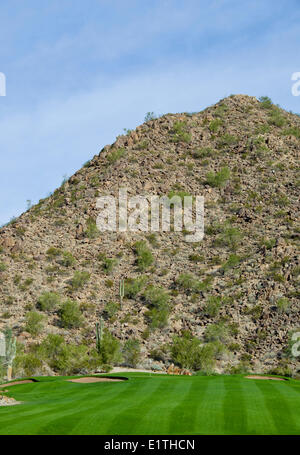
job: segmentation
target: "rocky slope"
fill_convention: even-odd
[[[291,332],[300,328],[299,281],[299,160],[300,118],[275,106],[267,99],[260,100],[242,94],[227,98],[199,113],[187,114],[169,114],[148,121],[126,135],[118,137],[114,144],[105,148],[50,196],[0,230],[0,329],[9,324],[21,342],[28,343],[41,339],[48,333],[61,333],[68,339],[79,343],[84,339],[93,344],[95,323],[102,314],[105,318],[105,324],[119,339],[138,338],[142,344],[143,355],[169,360],[162,347],[185,328],[204,341],[209,326],[228,328],[227,353],[218,359],[219,371],[246,361],[253,371],[270,371],[284,363]],[[187,243],[182,232],[138,233],[126,232],[100,232],[94,227],[99,210],[95,205],[99,195],[117,195],[120,187],[127,188],[129,195],[202,195],[205,199],[205,237],[200,243]],[[79,303],[85,323],[80,327],[67,329],[60,326],[57,310],[41,311],[38,301],[44,292],[55,292],[63,300],[70,298]],[[149,314],[149,297],[145,291],[151,285],[163,288],[169,297],[169,312],[166,324],[155,325]],[[41,333],[34,336],[26,331],[26,312],[36,310],[45,315],[45,325]],[[118,307],[120,278],[133,279],[143,276],[145,281],[139,282],[138,291],[123,300],[122,307]],[[139,263],[135,243],[141,240],[146,242],[143,247],[154,259]],[[296,357],[289,357],[289,366],[295,371],[300,367]],[[76,272],[88,272],[75,279]]]

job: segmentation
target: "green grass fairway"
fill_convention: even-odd
[[[143,435],[248,434],[252,435],[283,434],[300,434],[300,382],[295,380],[281,381],[247,379],[241,376],[212,376],[214,377],[152,375],[140,373],[126,374],[129,380],[123,382],[83,384],[66,382],[64,378],[39,378],[40,382],[9,387],[9,395],[25,404],[9,407],[0,407],[0,434],[55,435],[75,434],[80,435]]]

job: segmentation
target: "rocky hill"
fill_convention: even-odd
[[[133,338],[141,342],[144,365],[149,357],[155,362],[171,362],[167,346],[175,335],[187,330],[203,341],[219,339],[227,348],[216,356],[216,371],[225,371],[244,363],[253,371],[273,371],[287,367],[296,372],[300,367],[296,357],[287,355],[291,333],[300,328],[299,279],[299,172],[300,118],[272,104],[268,98],[258,99],[242,95],[233,95],[198,113],[168,114],[156,119],[151,118],[142,125],[122,136],[88,162],[49,197],[41,201],[0,231],[0,330],[9,324],[21,343],[27,346],[51,333],[59,333],[75,343],[95,343],[95,324],[102,314],[109,331],[122,341]],[[117,195],[120,187],[128,189],[128,195],[202,195],[205,200],[205,237],[200,243],[185,242],[185,232],[98,232],[95,222],[100,210],[96,207],[97,197],[104,195]],[[67,299],[78,304],[80,321],[62,324],[60,306]],[[119,301],[119,282],[125,278],[125,296],[121,305]]]

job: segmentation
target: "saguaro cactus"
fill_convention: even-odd
[[[124,279],[121,279],[119,284],[119,288],[120,304],[122,308],[122,306],[123,300],[125,292],[125,288]]]
[[[7,380],[10,381],[12,377],[12,368],[14,359],[16,355],[16,338],[14,337],[11,329],[7,328],[4,333],[4,337],[1,337],[2,342],[1,345],[2,346],[1,351],[1,355],[3,359],[3,362],[7,369]]]
[[[103,335],[104,323],[102,316],[100,319],[100,322],[96,324],[96,347],[99,354],[101,353],[101,343]]]

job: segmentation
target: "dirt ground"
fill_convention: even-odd
[[[109,378],[101,377],[103,378],[91,377],[82,377],[84,378],[73,379],[69,379],[68,382],[81,383],[89,383],[108,382],[122,382],[123,380],[124,379],[114,378]]]
[[[8,383],[2,384],[0,385],[0,389],[2,389],[2,388],[11,386],[24,384],[29,383],[33,383],[36,381],[30,380],[25,380],[21,381],[16,381]]]

